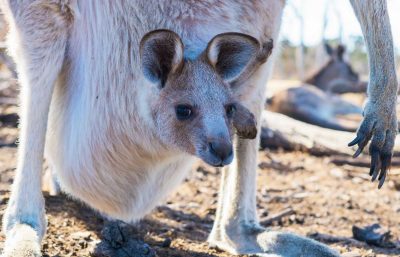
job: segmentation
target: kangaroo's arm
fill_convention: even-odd
[[[21,90],[20,133],[17,169],[8,206],[4,216],[3,230],[6,234],[5,248],[3,257],[35,257],[40,256],[40,242],[45,232],[46,226],[44,203],[41,187],[43,155],[49,108],[55,82],[62,68],[66,47],[70,14],[66,5],[67,1],[51,0],[11,0],[2,2],[1,6],[10,27],[9,44],[9,49],[16,62]]]
[[[364,148],[370,140],[371,168],[370,173],[373,181],[379,176],[379,188],[383,185],[387,171],[390,167],[395,138],[397,133],[397,121],[396,112],[397,90],[398,85],[396,76],[393,43],[390,22],[387,10],[386,0],[350,0],[356,15],[361,25],[368,51],[370,71],[370,79],[368,89],[368,95],[369,99],[364,111],[364,118],[358,130],[356,139],[349,144],[351,146],[357,144],[359,148],[355,154],[356,158],[362,152]]]

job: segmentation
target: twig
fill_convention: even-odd
[[[282,220],[285,216],[289,216],[295,214],[295,212],[292,208],[289,208],[285,209],[279,213],[276,214],[269,218],[264,219],[260,221],[261,224],[265,226],[270,225],[274,222],[277,222]]]
[[[1,174],[5,172],[15,171],[17,169],[15,168],[6,168],[8,169],[1,170],[0,173]]]
[[[308,234],[309,237],[321,242],[328,243],[340,243],[348,245],[351,245],[349,244],[359,247],[364,247],[368,246],[366,243],[358,241],[354,239],[346,237],[334,236],[329,235],[325,234],[317,233],[311,233],[313,234]]]
[[[13,143],[0,143],[0,148],[9,147],[17,147],[17,145],[14,141]]]

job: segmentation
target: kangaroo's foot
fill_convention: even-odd
[[[314,240],[289,233],[269,231],[254,223],[241,223],[235,226],[226,226],[217,230],[213,230],[208,240],[210,244],[221,249],[236,255],[245,254],[250,254],[268,257],[339,257],[340,255],[326,246]]]
[[[21,176],[17,174],[14,186],[7,208],[3,217],[3,231],[6,236],[2,257],[37,257],[41,256],[41,241],[45,233],[47,224],[45,216],[44,199],[40,190],[30,190],[29,186],[22,186]],[[36,184],[40,179],[36,177],[36,181],[31,180],[31,184]],[[38,185],[36,188],[40,188]]]
[[[24,224],[18,224],[13,227],[7,234],[7,239],[5,243],[5,247],[3,252],[2,257],[38,257],[42,256],[40,246],[40,239],[37,232],[31,226]]]

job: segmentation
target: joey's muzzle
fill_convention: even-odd
[[[210,141],[208,147],[209,151],[216,161],[217,162],[209,163],[214,166],[218,166],[219,167],[227,165],[231,163],[233,158],[233,147],[231,142],[229,141],[219,139]]]

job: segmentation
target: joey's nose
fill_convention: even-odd
[[[221,166],[223,163],[223,165],[227,164],[226,161],[230,159],[232,156],[233,152],[232,148],[232,144],[228,142],[225,142],[220,140],[210,141],[209,144],[210,152],[221,159]]]

